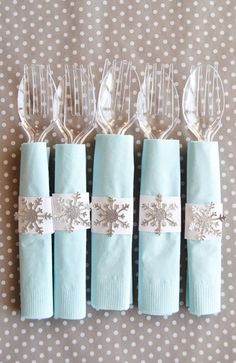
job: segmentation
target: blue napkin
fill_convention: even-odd
[[[73,319],[83,319],[86,315],[86,229],[82,229],[71,232],[65,231],[55,231],[54,250],[54,314],[56,318]],[[82,193],[86,192],[86,152],[85,145],[79,144],[59,144],[55,146],[55,193],[74,193],[78,192]]]
[[[164,232],[159,235],[153,232],[139,231],[139,280],[138,303],[140,311],[147,314],[156,315],[169,315],[179,310],[179,285],[180,263],[180,232]],[[180,197],[180,166],[179,141],[175,140],[156,140],[144,140],[142,160],[141,187],[140,194],[154,196],[159,195]]]
[[[20,261],[20,282],[21,304],[21,316],[28,319],[39,319],[48,318],[53,315],[53,299],[52,276],[52,239],[51,234],[24,233],[20,233],[19,243]],[[25,143],[21,145],[20,185],[20,196],[31,197],[49,197],[49,183],[48,160],[48,155],[46,143]]]
[[[188,260],[188,281],[187,290],[189,308],[190,312],[197,315],[213,314],[219,312],[221,307],[221,241],[217,240],[205,240],[201,241],[193,240],[187,240]],[[215,203],[221,203],[220,171],[219,164],[218,142],[192,141],[188,143],[187,172],[187,203],[192,203],[201,204],[214,202]]]
[[[92,270],[91,293],[91,303],[94,308],[99,309],[124,310],[128,309],[131,302],[132,278],[132,235],[116,234],[109,236],[105,234],[96,233],[92,232]],[[134,166],[133,143],[133,137],[129,135],[97,135],[96,139],[94,161],[93,190],[93,196],[102,197],[133,198]]]

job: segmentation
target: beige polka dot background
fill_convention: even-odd
[[[236,363],[236,225],[235,221],[236,199],[236,162],[236,123],[236,2],[232,0],[181,0],[87,0],[0,0],[0,6],[0,110],[1,114],[0,123],[0,206],[1,210],[0,247],[0,362],[61,362],[96,363],[100,362],[143,363],[214,363]],[[17,206],[19,175],[19,146],[26,139],[18,124],[19,120],[17,112],[17,87],[22,76],[24,63],[50,63],[56,83],[62,74],[65,63],[92,63],[97,91],[104,61],[108,58],[131,59],[142,76],[146,62],[173,63],[175,68],[175,79],[180,96],[191,65],[201,62],[218,63],[226,93],[226,108],[223,120],[223,126],[216,138],[220,145],[222,194],[227,220],[225,224],[222,252],[222,312],[216,316],[200,317],[192,316],[185,307],[185,242],[182,243],[180,312],[169,317],[156,317],[139,314],[137,307],[137,230],[134,236],[134,306],[128,311],[116,312],[96,311],[88,305],[86,320],[72,321],[50,319],[39,321],[21,320],[20,315],[18,240],[17,227],[14,217]],[[180,123],[172,136],[181,140],[183,203],[185,190],[186,142],[191,138],[180,114]],[[139,186],[140,159],[143,137],[137,125],[131,130],[135,137],[136,155],[136,198]],[[91,188],[92,158],[94,142],[93,136],[87,141],[89,189]],[[90,286],[89,271],[89,254],[90,244],[88,240],[88,299]],[[56,133],[51,141],[58,142]]]

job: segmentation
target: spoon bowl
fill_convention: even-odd
[[[225,104],[224,87],[217,68],[209,64],[204,65],[200,64],[192,69],[184,88],[182,103],[183,115],[188,128],[195,136],[199,140],[211,141],[221,126],[221,120],[224,112]]]
[[[144,78],[138,97],[137,106],[137,113],[140,126],[146,137],[152,139],[158,138],[163,139],[167,138],[175,126],[179,118],[179,96],[173,80],[173,65],[162,65],[160,70],[157,69],[157,64],[151,65],[147,64],[145,69]]]

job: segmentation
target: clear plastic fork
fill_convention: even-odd
[[[59,110],[60,118],[62,121],[63,126],[67,131],[71,143],[83,143],[85,140],[95,127],[96,102],[95,95],[95,87],[94,87],[92,70],[90,65],[86,68],[82,65],[75,64],[71,66],[66,65],[64,76],[59,83],[57,90],[59,101]]]
[[[31,66],[25,65],[24,68],[24,74],[20,83],[18,93],[18,111],[20,118],[22,127],[28,138],[28,143],[44,141],[49,133],[56,127],[59,131],[63,139],[67,142],[68,138],[66,133],[61,124],[59,119],[58,108],[58,98],[56,94],[56,88],[51,74],[50,65],[47,66],[39,64],[32,64]]]
[[[136,107],[137,93],[140,86],[138,75],[134,67],[131,62],[124,60],[113,60],[113,62],[106,60],[104,67],[98,98],[97,122],[100,126],[104,133],[123,134],[131,127],[135,120],[136,114]]]

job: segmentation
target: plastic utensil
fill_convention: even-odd
[[[190,131],[196,136],[197,140],[201,140],[212,141],[219,128],[222,126],[221,121],[225,107],[225,99],[223,83],[218,72],[218,67],[215,67],[209,64],[200,64],[195,67],[192,67],[191,72],[186,82],[183,93],[182,107],[184,118]]]
[[[179,110],[180,110],[178,93],[173,78],[173,74],[174,72],[172,64],[168,65],[162,64],[159,71],[156,64],[151,65],[147,64],[145,68],[144,79],[138,95],[137,108],[137,114],[140,127],[147,138],[152,139],[160,138],[161,139],[166,139],[174,128],[179,118]]]
[[[98,104],[97,121],[104,133],[117,134],[125,134],[128,129],[133,123],[135,121],[136,113],[136,106],[137,94],[140,84],[138,75],[134,67],[131,62],[124,60],[115,60],[111,63],[106,59],[98,98]]]
[[[18,111],[20,118],[22,127],[28,138],[28,143],[44,141],[49,132],[56,126],[64,139],[67,142],[68,137],[61,124],[60,124],[58,111],[58,98],[56,94],[56,88],[51,73],[49,65],[47,66],[39,64],[33,64],[30,66],[24,64],[24,74],[20,83],[18,93]]]
[[[89,65],[87,69],[82,65],[75,64],[72,66],[65,65],[65,74],[59,83],[57,90],[59,101],[59,108],[60,118],[64,127],[67,131],[71,143],[83,143],[85,140],[95,127],[96,104],[95,93],[95,88],[94,88],[92,71]]]

